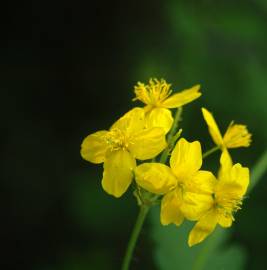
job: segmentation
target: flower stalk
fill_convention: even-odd
[[[216,146],[212,148],[204,153],[202,156],[203,159],[207,157],[215,152],[221,148],[218,146]]]
[[[128,244],[126,252],[124,257],[122,266],[121,270],[128,270],[132,259],[134,249],[139,236],[146,217],[150,208],[150,206],[142,204],[140,207],[139,213],[135,224],[129,241]]]
[[[158,162],[165,164],[168,158],[168,156],[174,145],[176,140],[177,140],[180,135],[181,132],[179,132],[176,134],[175,134],[178,128],[179,123],[181,120],[182,111],[182,107],[178,107],[175,115],[173,124],[171,129],[167,138],[167,146],[163,152],[160,158],[160,161]]]

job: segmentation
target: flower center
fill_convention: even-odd
[[[216,197],[216,194],[215,196],[215,207],[220,209],[224,211],[224,212],[228,214],[232,214],[234,212],[238,211],[240,208],[241,210],[242,200],[241,198],[225,197]]]
[[[115,129],[113,129],[105,135],[104,139],[107,143],[111,151],[115,151],[121,149],[127,149],[129,145],[129,141],[125,133],[119,129],[113,128]]]
[[[150,79],[149,84],[146,85],[142,83],[138,82],[137,86],[135,86],[134,91],[137,97],[132,100],[139,100],[148,105],[151,105],[156,107],[161,105],[162,102],[168,97],[169,97],[172,92],[171,88],[170,90],[171,84],[168,84],[165,80],[161,79],[160,81],[156,79]]]
[[[186,191],[186,189],[185,184],[181,181],[178,180],[176,189],[176,193],[178,197],[183,199],[185,195]]]

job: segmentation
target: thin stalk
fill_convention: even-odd
[[[202,156],[203,159],[207,157],[213,153],[220,149],[220,147],[218,146],[216,146],[212,148],[204,153]]]
[[[167,140],[167,144],[168,144],[166,148],[163,152],[160,158],[160,161],[158,162],[165,164],[168,158],[169,152],[170,152],[172,147],[173,147],[172,139],[175,135],[176,132],[178,128],[179,121],[181,121],[182,107],[178,107],[175,115],[173,124],[171,129],[168,135]]]
[[[122,266],[121,270],[128,270],[132,259],[134,249],[136,245],[137,240],[139,235],[145,219],[150,207],[146,205],[142,205],[141,204],[139,213],[134,227],[129,241],[128,244],[125,256],[124,257]]]
[[[251,171],[251,181],[249,187],[249,192],[251,191],[262,177],[267,170],[267,150],[265,150],[265,151],[258,160],[256,164]]]

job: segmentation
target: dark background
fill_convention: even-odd
[[[185,136],[191,140],[198,139],[203,141],[205,150],[212,146],[206,127],[200,114],[200,107],[204,106],[213,111],[223,131],[231,120],[247,124],[253,135],[253,145],[247,149],[233,150],[234,159],[251,168],[266,147],[267,131],[266,119],[267,79],[267,2],[263,0],[247,1],[172,1],[149,1],[98,1],[85,3],[81,1],[10,1],[1,11],[1,48],[0,52],[1,74],[0,95],[1,145],[1,188],[2,192],[1,233],[2,259],[3,269],[73,270],[94,269],[119,269],[126,244],[137,213],[135,202],[130,192],[118,200],[105,194],[101,187],[101,166],[97,167],[82,160],[79,153],[81,140],[87,135],[100,129],[106,129],[121,115],[132,107],[133,87],[138,80],[146,82],[150,77],[165,78],[178,91],[198,83],[202,85],[203,98],[187,106],[182,124]],[[263,178],[245,203],[244,208],[238,215],[228,244],[238,243],[246,255],[243,269],[263,269],[267,244],[266,185]],[[149,235],[150,229],[148,222],[136,252],[133,269],[159,269],[153,258],[154,243]]]

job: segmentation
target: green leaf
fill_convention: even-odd
[[[177,227],[173,225],[166,226],[162,226],[159,221],[159,208],[154,208],[151,212],[150,218],[151,222],[151,227],[152,239],[154,240],[155,246],[154,258],[159,270],[179,269],[188,270],[206,270],[210,269],[212,270],[217,269],[238,270],[244,269],[246,254],[240,245],[226,243],[230,233],[229,230],[224,230],[218,227],[215,232],[211,235],[202,243],[191,248],[187,244],[188,235],[194,224],[189,222],[184,222],[183,226]]]

